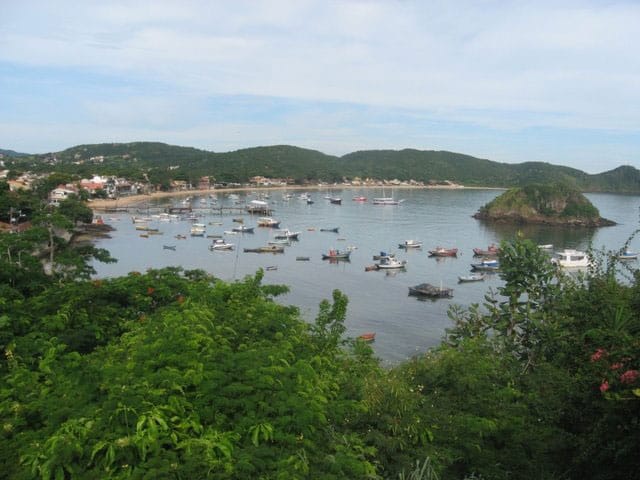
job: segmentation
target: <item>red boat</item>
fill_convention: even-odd
[[[487,249],[473,248],[474,255],[477,256],[494,256],[499,254],[499,247],[494,244],[492,244],[487,247]]]
[[[363,333],[362,335],[358,336],[358,339],[363,341],[366,342],[373,342],[375,339],[376,333],[374,332],[370,332],[368,333]]]
[[[436,247],[435,249],[431,250],[429,250],[429,256],[444,257],[456,257],[458,252],[458,248],[453,248],[449,249],[442,247]]]
[[[367,197],[361,196],[354,196],[352,200],[354,201],[361,202],[365,202],[367,201]]]

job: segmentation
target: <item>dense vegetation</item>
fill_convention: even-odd
[[[408,149],[398,151],[380,150],[355,152],[339,157],[324,154],[317,151],[284,145],[252,148],[223,153],[219,153],[152,142],[82,145],[53,154],[28,156],[7,161],[11,169],[50,172],[53,166],[51,162],[56,159],[55,170],[85,177],[95,174],[117,175],[133,179],[150,180],[154,185],[167,186],[172,179],[187,180],[196,185],[201,176],[210,176],[221,182],[244,182],[256,175],[279,178],[288,178],[298,183],[323,181],[332,182],[358,178],[413,180],[427,182],[440,182],[448,180],[471,186],[514,187],[535,183],[563,182],[582,191],[600,191],[624,193],[640,193],[640,171],[630,166],[623,166],[611,171],[593,175],[571,168],[539,162],[528,162],[517,164],[506,164],[445,151],[424,151]],[[102,156],[101,160],[89,161]]]
[[[640,274],[602,251],[584,277],[566,276],[530,241],[519,237],[501,244],[502,288],[488,293],[484,304],[450,310],[451,326],[439,347],[388,370],[381,367],[367,344],[344,338],[344,319],[349,300],[338,291],[320,305],[315,323],[304,323],[297,308],[273,301],[286,287],[261,284],[262,272],[233,283],[222,282],[202,272],[168,268],[111,279],[91,279],[88,252],[67,247],[51,226],[54,215],[65,229],[73,229],[69,208],[56,213],[46,210],[33,212],[34,229],[18,234],[0,234],[0,348],[4,354],[0,363],[0,477],[15,479],[175,478],[354,479],[638,479],[637,449],[640,444]],[[47,237],[58,246],[49,269],[32,254],[46,247]],[[36,219],[45,216],[49,223],[39,227]]]
[[[591,227],[613,225],[611,221],[601,218],[598,209],[578,190],[565,184],[557,183],[550,184],[533,184],[518,188],[511,188],[487,204],[481,207],[474,217],[481,219],[504,222],[560,224]]]

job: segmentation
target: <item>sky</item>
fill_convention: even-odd
[[[625,165],[640,167],[640,1],[464,1],[366,1],[362,0],[220,1],[0,0],[0,148],[30,153],[54,152],[80,144],[112,142],[157,141],[221,152],[256,146],[288,144],[339,156],[356,150],[393,149],[448,150],[506,163],[542,161],[597,173]]]

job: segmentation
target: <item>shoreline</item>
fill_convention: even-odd
[[[383,188],[404,190],[423,189],[427,190],[431,189],[436,190],[442,189],[449,190],[471,190],[475,189],[492,190],[504,190],[503,188],[491,187],[448,186],[444,185],[433,186],[413,185],[384,186],[376,185],[357,186],[349,185],[335,185],[331,186],[319,185],[295,185],[291,186],[261,187],[237,187],[218,189],[198,189],[169,192],[156,192],[149,194],[141,194],[128,196],[117,199],[94,199],[86,204],[93,210],[98,210],[122,207],[137,206],[147,201],[155,200],[163,198],[181,197],[193,195],[206,195],[214,193],[228,193],[252,191],[265,192],[294,190],[299,191],[312,191],[342,189],[379,189]]]

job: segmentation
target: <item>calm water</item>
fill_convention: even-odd
[[[299,241],[286,248],[284,255],[244,253],[242,249],[266,245],[273,235],[272,229],[255,227],[255,234],[224,235],[227,241],[237,245],[234,251],[209,251],[210,238],[189,237],[190,221],[152,222],[163,234],[141,239],[128,214],[106,215],[107,221],[116,228],[111,239],[99,240],[98,246],[109,250],[119,262],[111,265],[95,264],[99,277],[126,275],[129,271],[168,266],[180,266],[186,269],[201,268],[224,280],[240,279],[255,272],[258,268],[278,267],[265,272],[264,282],[289,285],[291,293],[279,298],[280,302],[298,306],[306,319],[314,319],[320,300],[331,299],[332,290],[339,289],[350,298],[346,324],[349,335],[356,336],[364,332],[376,332],[375,352],[385,361],[393,363],[438,344],[450,321],[446,315],[450,304],[481,303],[486,292],[502,283],[497,275],[492,275],[484,282],[457,284],[457,277],[468,273],[474,260],[472,249],[515,236],[517,228],[484,224],[470,217],[480,207],[502,192],[494,190],[404,190],[392,191],[347,189],[330,191],[332,195],[343,197],[342,205],[331,204],[324,198],[328,192],[309,192],[315,204],[309,205],[293,190],[294,197],[286,202],[281,192],[272,192],[269,201],[275,210],[273,216],[281,221],[281,227],[301,232]],[[618,222],[617,226],[594,230],[530,227],[523,229],[526,236],[541,244],[551,243],[558,248],[587,248],[590,243],[596,248],[618,249],[638,226],[640,197],[589,193],[589,198],[605,217]],[[423,282],[454,288],[454,298],[423,301],[408,295],[408,287]],[[407,262],[406,270],[389,273],[382,271],[365,272],[365,267],[373,264],[372,256],[382,250],[395,253]],[[207,225],[207,234],[220,234],[236,225],[232,219],[242,215],[246,225],[255,226],[257,216],[235,214],[222,216],[206,212],[198,221],[203,223],[222,222],[221,226]],[[332,248],[344,249],[355,246],[350,262],[330,263],[321,259],[321,254]],[[458,258],[431,258],[426,251],[437,246],[459,248]],[[400,206],[375,206],[370,199],[382,195],[405,199]],[[408,239],[424,241],[424,249],[406,251],[398,249],[398,244]],[[218,205],[234,205],[226,194],[218,193]],[[367,204],[351,201],[354,195],[363,195],[369,198]],[[239,194],[242,202],[255,198],[250,194]],[[339,226],[339,234],[319,230]],[[640,250],[640,239],[633,239],[632,248]],[[309,256],[311,261],[296,261],[296,256]],[[162,245],[176,245],[175,251],[164,249]],[[199,197],[194,197],[191,205],[200,206]],[[177,233],[187,235],[187,239],[176,240]],[[168,199],[158,205],[172,204]]]

